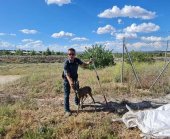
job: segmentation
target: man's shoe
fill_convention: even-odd
[[[71,112],[65,112],[65,117],[67,117],[71,116]]]

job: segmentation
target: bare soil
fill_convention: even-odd
[[[7,75],[3,76],[5,75],[0,75],[0,85],[1,85],[11,82],[18,80],[20,78],[22,77],[19,75]]]

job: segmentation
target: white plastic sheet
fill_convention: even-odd
[[[136,112],[131,110],[127,105],[127,107],[129,110],[129,112],[125,113],[121,119],[118,119],[125,123],[126,127],[130,128],[133,127],[138,127],[142,132],[144,136],[145,137],[150,138],[148,137],[157,138],[170,138],[170,104],[166,104],[156,109],[145,110],[139,111]]]

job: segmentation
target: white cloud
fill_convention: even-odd
[[[22,41],[23,43],[32,42],[34,40],[30,39],[23,39]]]
[[[84,43],[80,44],[74,44],[67,46],[62,46],[62,47],[57,44],[55,45],[58,51],[59,50],[62,51],[60,50],[65,51],[66,51],[70,48],[74,48],[77,52],[83,52],[83,51],[87,49],[85,48],[91,48],[92,46],[92,44],[88,43]],[[51,49],[53,47],[54,49],[54,45],[52,45]]]
[[[72,33],[61,31],[58,33],[53,33],[51,36],[51,37],[56,38],[70,37],[74,36],[74,34]]]
[[[6,36],[7,35],[11,36],[15,36],[17,35],[13,33],[7,34],[9,33],[4,33],[0,32],[0,36]]]
[[[0,49],[14,49],[15,47],[15,45],[11,43],[4,41],[0,41]]]
[[[80,49],[81,51],[79,52],[82,52],[89,48],[92,48],[92,44],[81,44]]]
[[[162,48],[167,45],[166,44],[165,42],[161,42],[157,41],[159,42],[154,42],[150,43],[151,47],[158,48],[156,49]]]
[[[44,41],[38,40],[28,39],[25,39],[21,40],[22,43],[18,45],[17,44],[17,49],[32,50],[45,50],[45,46],[46,47],[43,42]]]
[[[153,23],[143,23],[138,25],[134,23],[132,25],[127,27],[127,28],[124,29],[124,32],[129,32],[134,33],[137,32],[135,33],[139,32],[137,33],[141,32],[146,33],[158,31],[160,28],[159,26]]]
[[[166,44],[167,43],[163,42],[157,41],[159,42],[151,42],[153,43],[149,42],[151,43],[145,42],[139,42],[131,43],[127,43],[126,46],[130,48],[134,48],[138,49],[145,48],[150,48],[152,50],[158,49],[162,48],[166,46]]]
[[[87,44],[89,43],[85,44],[87,43],[83,43],[81,44],[76,44],[70,45],[66,45],[52,44],[48,45],[48,48],[51,50],[63,52],[68,52],[66,51],[70,48],[74,48],[76,51],[77,52],[83,52],[86,48],[87,46],[87,48],[92,47],[92,44]]]
[[[23,29],[19,31],[25,34],[35,34],[39,32],[36,30]]]
[[[16,34],[12,33],[8,34],[11,36],[16,36]]]
[[[117,20],[118,24],[122,24],[123,23],[122,19],[119,19]]]
[[[17,49],[32,50],[45,50],[46,46],[44,45],[43,41],[39,40],[25,39],[22,40],[23,43],[20,44],[16,46]]]
[[[48,48],[51,50],[63,52],[68,52],[66,51],[70,48],[75,48],[75,49],[77,52],[81,52],[82,51],[81,46],[82,48],[82,44],[79,44],[67,45],[54,44],[50,44],[49,46],[48,44]]]
[[[154,42],[150,43],[146,42],[142,42],[138,41],[140,42],[134,42],[128,43],[127,41],[126,45],[129,51],[134,50],[153,50],[157,49],[162,50],[162,48],[166,46],[166,43],[164,42]],[[122,50],[122,41],[114,40],[116,41],[99,41],[94,43],[99,44],[101,44],[105,46],[106,46],[107,49],[112,50],[115,52],[121,52]]]
[[[164,38],[167,42],[168,39],[170,42],[170,36],[168,36]]]
[[[48,45],[48,47],[51,51],[52,50],[60,52],[66,52],[67,51],[69,47],[66,45],[62,46],[58,44],[52,44]]]
[[[125,45],[129,48],[137,48],[146,47],[147,45],[147,47],[151,45],[149,43],[141,42],[136,42],[134,43],[128,43]]]
[[[100,45],[101,44],[105,46],[106,48],[107,49],[115,51],[119,51],[122,50],[122,42],[115,40],[117,41],[99,41],[95,42],[95,44],[99,44]]]
[[[107,25],[103,27],[99,27],[97,30],[97,34],[102,34],[111,33],[115,32],[115,28],[114,27],[110,25]]]
[[[45,1],[48,5],[53,4],[57,4],[58,6],[62,6],[62,5],[71,3],[71,0],[45,0]]]
[[[78,43],[77,47],[75,43],[73,47],[74,48],[79,52],[82,52],[86,50],[87,48],[91,48],[92,46],[92,44],[88,43],[83,43],[79,45]]]
[[[105,18],[109,18],[124,17],[134,18],[147,19],[153,19],[156,15],[156,13],[154,12],[149,11],[139,6],[136,6],[126,5],[121,9],[118,7],[117,6],[113,6],[112,9],[107,9],[98,15],[98,17]]]
[[[54,43],[52,44],[48,44],[46,45],[43,41],[39,40],[25,39],[21,41],[23,42],[17,45],[16,46],[17,49],[29,50],[42,51],[46,51],[47,47],[48,48],[51,50],[63,52],[66,52],[68,49],[69,48],[73,46],[62,45]]]
[[[128,39],[132,39],[137,38],[137,34],[135,33],[130,33],[127,32],[123,33],[117,33],[115,34],[116,36],[117,41],[118,40],[122,40],[124,38]]]
[[[1,31],[0,36],[5,36],[6,34],[7,33],[2,33]]]
[[[142,35],[141,40],[148,42],[157,42],[170,40],[170,36],[164,37],[153,36],[149,36],[147,37],[143,36]]]
[[[146,41],[162,41],[164,39],[161,37],[154,36],[144,37],[145,36],[141,37],[141,40]]]
[[[76,37],[70,40],[73,41],[87,41],[90,40],[84,37]]]

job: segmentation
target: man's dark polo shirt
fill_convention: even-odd
[[[78,70],[78,66],[83,64],[83,63],[79,58],[75,58],[74,61],[70,61],[69,59],[65,60],[64,65],[64,75],[66,76],[67,73],[69,73],[71,78],[74,80],[77,80],[78,76],[78,72],[77,74]],[[67,80],[66,77],[65,79]]]

